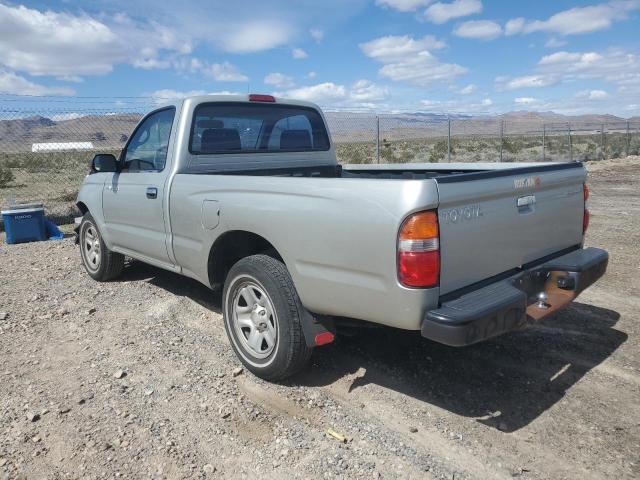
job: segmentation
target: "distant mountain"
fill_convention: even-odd
[[[55,142],[92,142],[96,149],[114,149],[121,148],[142,116],[141,114],[118,114],[114,115],[89,115],[55,121],[49,118],[37,116],[11,120],[0,120],[0,152],[14,152],[31,151],[32,143]]]
[[[49,127],[55,125],[55,122],[48,118],[40,116],[33,116],[14,120],[0,121],[0,138],[7,136],[22,136],[30,132],[35,129],[43,127]]]

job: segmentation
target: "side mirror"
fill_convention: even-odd
[[[118,168],[118,162],[115,156],[111,154],[96,154],[92,161],[91,167],[92,173],[117,172]]]

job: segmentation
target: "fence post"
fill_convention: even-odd
[[[450,164],[451,160],[451,119],[449,114],[448,116],[448,126],[447,147],[447,160]]]
[[[502,119],[500,119],[500,160],[498,161],[502,162],[503,160],[503,144],[504,124],[504,120]]]
[[[542,161],[545,162],[546,160],[545,154],[546,140],[546,125],[547,124],[543,123],[542,143]]]
[[[380,161],[380,119],[379,115],[376,115],[376,156],[377,162],[379,165]]]
[[[626,156],[628,157],[630,154],[630,123],[628,120],[626,123]]]
[[[605,159],[605,146],[604,127],[605,127],[603,123],[601,126],[601,146],[600,144],[601,150],[601,159]]]
[[[567,124],[568,132],[569,149],[570,157],[570,161],[573,161],[572,141],[571,132],[571,128],[569,123]]]

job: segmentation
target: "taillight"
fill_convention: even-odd
[[[583,186],[584,207],[583,218],[583,236],[585,235],[589,225],[590,216],[588,208],[589,189],[586,183]]]
[[[398,237],[398,279],[404,286],[416,288],[428,288],[437,286],[439,282],[440,263],[439,248],[439,232],[437,215],[436,211],[426,211],[416,213],[406,218],[400,229]]]

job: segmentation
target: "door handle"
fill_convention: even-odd
[[[156,199],[157,197],[157,188],[155,187],[147,187],[146,192],[146,197],[150,199]]]

